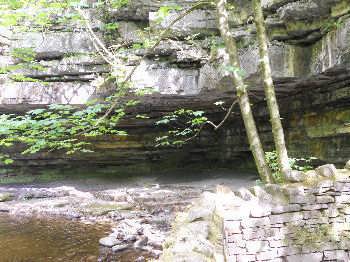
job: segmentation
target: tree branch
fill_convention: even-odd
[[[203,1],[205,2],[200,2],[192,6],[192,7],[185,11],[173,20],[162,32],[159,38],[155,44],[150,48],[146,54],[139,59],[134,67],[120,84],[121,87],[125,86],[128,81],[130,81],[133,75],[143,59],[151,52],[153,52],[155,49],[161,42],[170,31],[172,26],[189,14],[202,6],[212,4],[210,1]],[[115,55],[111,53],[102,42],[96,35],[93,30],[87,18],[79,8],[79,11],[85,19],[88,31],[96,42],[97,46],[101,47],[96,51],[101,51],[101,49],[107,54],[112,57]],[[104,115],[97,120],[94,126],[98,125],[105,119],[109,116],[116,107],[119,102],[117,98],[111,105]],[[107,57],[103,56],[103,57],[109,64],[114,65],[114,62],[111,63]],[[96,49],[96,44],[95,47]]]

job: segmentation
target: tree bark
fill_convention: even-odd
[[[263,79],[264,85],[265,94],[267,102],[268,109],[270,116],[270,120],[272,127],[272,131],[279,164],[282,174],[286,175],[291,169],[287,152],[284,133],[279,111],[279,107],[277,102],[270,63],[268,51],[268,43],[264,18],[261,4],[261,0],[253,0],[253,7],[255,18],[255,22],[257,30],[257,35],[259,47],[261,74]]]
[[[226,8],[227,0],[216,0],[219,23],[219,28],[220,32],[225,44],[226,49],[229,55],[230,63],[234,68],[233,77],[241,112],[250,146],[259,174],[263,182],[269,183],[273,182],[271,172],[266,162],[264,153],[255,122],[252,111],[247,91],[247,88],[242,77],[239,73],[240,65],[237,50],[236,42],[230,33],[229,30],[228,13]]]

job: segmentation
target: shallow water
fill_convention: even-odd
[[[1,256],[0,261],[34,261],[38,262],[43,261],[96,261],[99,254],[98,240],[108,232],[110,227],[98,225],[87,225],[77,222],[59,219],[53,219],[47,220],[32,218],[16,218],[5,215],[0,215],[0,244]]]
[[[17,218],[0,213],[0,262],[29,262],[68,261],[105,261],[132,262],[141,255],[147,256],[134,250],[119,254],[111,254],[109,249],[104,249],[99,246],[98,242],[101,237],[105,237],[110,232],[111,228],[109,225],[87,225],[80,222],[62,219]],[[28,187],[51,187],[65,185],[70,185],[85,191],[101,190],[120,187],[129,188],[151,184],[158,184],[169,189],[173,189],[181,185],[185,186],[182,190],[186,190],[186,187],[196,188],[201,190],[214,190],[217,184],[223,184],[232,188],[236,188],[253,184],[256,177],[251,174],[240,174],[224,173],[189,174],[185,173],[168,176],[161,175],[152,177],[142,177],[130,179],[117,179],[119,178],[89,176],[51,181],[46,183],[12,184],[8,186],[13,187],[20,187],[24,186]]]
[[[131,251],[119,254],[113,254],[107,249],[101,248],[98,243],[99,239],[104,236],[110,231],[110,227],[105,225],[88,225],[78,222],[60,219],[17,218],[3,214],[0,214],[0,262],[56,262],[79,261],[83,262],[102,261],[117,261],[126,262],[133,261],[141,255],[147,255],[135,251]]]

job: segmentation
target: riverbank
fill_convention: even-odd
[[[234,188],[254,184],[255,175],[248,174],[230,174],[217,171],[217,173],[212,173],[196,175],[185,174],[165,177],[134,178],[129,180],[117,178],[87,177],[77,179],[53,181],[44,183],[18,184],[4,185],[0,187],[0,212],[6,215],[6,220],[21,224],[21,221],[47,221],[47,224],[56,224],[57,220],[59,224],[75,225],[74,228],[80,228],[80,223],[86,231],[85,225],[92,225],[92,228],[102,228],[97,237],[90,240],[98,251],[97,256],[102,261],[133,261],[139,258],[139,262],[148,257],[157,258],[162,252],[162,244],[169,233],[176,213],[186,210],[204,191],[214,191],[217,184],[227,184]],[[34,242],[32,247],[27,243],[23,248],[29,250],[41,247],[36,247]],[[0,234],[0,242],[6,236]],[[40,261],[40,257],[35,257],[36,261]],[[46,229],[39,227],[38,231]],[[58,261],[54,257],[51,261]],[[10,260],[13,258],[8,254]]]

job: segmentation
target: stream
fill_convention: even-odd
[[[28,183],[7,183],[5,179],[0,186],[0,261],[28,262],[53,261],[147,261],[151,258],[157,258],[161,253],[161,246],[170,230],[176,212],[184,210],[204,191],[214,191],[217,184],[225,185],[236,189],[242,186],[248,186],[255,183],[256,177],[251,174],[240,174],[223,171],[195,173],[183,172],[165,176],[161,174],[157,176],[127,178],[104,176],[55,177],[54,181],[32,181]],[[112,237],[118,241],[116,249],[105,243],[101,244],[100,238],[110,239]]]

